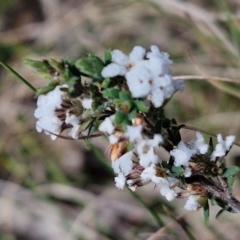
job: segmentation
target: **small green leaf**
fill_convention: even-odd
[[[111,50],[109,49],[105,51],[104,58],[105,65],[107,65],[111,63],[112,61],[112,59]]]
[[[102,89],[103,88],[107,88],[110,84],[111,82],[110,78],[106,78],[106,80],[105,78],[101,84]]]
[[[47,79],[52,79],[54,74],[55,70],[49,63],[47,60],[42,60],[44,61],[39,60],[25,59],[23,63],[33,68],[43,77]]]
[[[126,91],[120,91],[119,94],[119,98],[124,101],[131,101],[132,100],[132,96],[131,96],[130,92]]]
[[[208,201],[206,198],[206,202],[203,207],[204,217],[205,223],[208,227],[209,224],[210,210]]]
[[[119,97],[119,90],[115,88],[107,88],[109,89],[105,89],[103,92],[103,97],[107,98],[108,99],[118,99]]]
[[[128,119],[131,120],[137,117],[137,111],[138,110],[134,109],[132,111],[128,113]]]
[[[145,105],[143,101],[138,100],[134,100],[134,103],[139,111],[142,112],[146,113],[147,112],[149,111],[149,107]]]
[[[232,188],[234,183],[235,177],[234,176],[230,176],[227,178],[228,188],[229,193],[232,193]]]
[[[65,68],[64,63],[63,61],[60,62],[54,59],[51,59],[47,61],[49,62],[49,63],[52,67],[54,69],[58,72],[61,73],[63,73]]]
[[[54,89],[55,89],[55,87],[59,84],[55,82],[50,82],[49,84],[38,89],[37,88],[36,95],[39,96],[45,94],[46,94]]]
[[[222,176],[227,178],[231,176],[235,176],[240,170],[240,168],[236,166],[232,166],[232,167],[227,168],[224,172]]]
[[[80,70],[81,72],[81,73],[85,74],[90,77],[97,81],[102,81],[103,79],[102,75],[101,77],[101,72],[104,66],[104,65],[101,59],[96,56],[89,55],[89,56],[84,58],[78,59],[75,63],[76,68]]]
[[[131,111],[132,106],[132,102],[130,101],[122,101],[122,102],[118,104],[118,108],[124,113],[129,113],[130,109]]]
[[[117,111],[119,112],[116,112],[114,120],[114,124],[116,125],[120,125],[121,124],[127,119],[127,115],[121,112],[122,111]]]
[[[219,213],[217,213],[215,218],[217,219],[225,210],[226,209],[222,209],[217,212]]]
[[[172,166],[171,168],[171,172],[172,172],[174,176],[182,176],[184,174],[185,170],[184,168],[175,166]]]

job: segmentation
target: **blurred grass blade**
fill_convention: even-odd
[[[36,92],[36,88],[32,86],[29,82],[20,75],[13,69],[7,64],[2,62],[1,60],[0,63],[0,64],[10,72],[14,75],[20,80],[28,87],[34,92]]]
[[[140,203],[141,203],[142,206],[149,211],[149,212],[156,221],[158,224],[158,225],[162,227],[166,225],[165,224],[164,222],[157,213],[146,204],[137,193],[133,191],[128,187],[127,188],[128,190],[133,197]]]

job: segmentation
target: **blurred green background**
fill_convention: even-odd
[[[176,118],[179,122],[214,133],[233,134],[240,140],[239,88],[240,44],[240,3],[236,0],[222,1],[194,0],[190,1],[170,0],[108,0],[102,1],[94,0],[0,0],[0,59],[10,65],[21,75],[37,88],[46,83],[30,69],[22,64],[25,58],[34,58],[38,59],[51,58],[61,59],[68,58],[76,59],[89,53],[94,53],[103,56],[105,50],[117,48],[127,53],[137,44],[146,48],[154,44],[162,50],[168,52],[173,60],[172,70],[173,76],[187,76],[218,77],[237,80],[226,84],[219,78],[208,80],[200,80],[196,77],[186,80],[186,90],[182,93],[177,93],[166,107],[167,116]],[[169,205],[161,197],[159,192],[150,185],[137,190],[143,201],[162,217],[166,225],[160,228],[149,213],[126,189],[122,191],[115,188],[113,175],[105,167],[81,141],[72,141],[61,139],[51,141],[49,137],[36,132],[34,114],[36,99],[30,90],[4,69],[0,67],[0,240],[112,240],[147,239],[152,240],[189,239],[186,234],[188,228],[196,239],[214,239],[233,240],[238,239],[240,226],[239,215],[225,213],[218,219],[213,218],[219,208],[212,207],[210,227],[205,227],[201,209],[198,213],[183,211],[184,200],[175,200]],[[239,164],[239,149],[234,146],[226,164]],[[95,139],[94,144],[106,156],[107,142],[103,139]],[[191,140],[195,135],[194,131],[182,131],[184,140]],[[235,183],[235,197],[240,198],[239,184]]]

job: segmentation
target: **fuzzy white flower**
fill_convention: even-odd
[[[197,200],[199,196],[196,196],[193,195],[189,196],[185,204],[184,209],[191,211],[196,210],[200,207],[199,202],[198,204]]]
[[[119,138],[115,135],[113,135],[113,134],[109,136],[109,143],[112,144],[116,144],[118,142]]]
[[[139,163],[142,167],[146,168],[147,167],[151,164],[156,164],[158,161],[158,156],[155,154],[154,149],[155,148],[151,147],[147,151],[139,155]]]
[[[80,127],[79,120],[80,122],[80,117],[75,116],[77,115],[67,113],[66,116],[65,123],[73,125],[72,126],[72,127],[69,133],[70,136],[74,139],[78,139],[79,127]]]
[[[211,161],[216,161],[214,160],[218,157],[222,157],[225,156],[230,149],[234,142],[235,138],[235,136],[230,136],[226,137],[226,138],[224,141],[221,134],[218,134],[217,136],[217,140],[218,142],[211,156]]]
[[[150,82],[151,78],[151,74],[150,73],[143,65],[139,63],[130,70],[126,75],[127,82],[129,89],[129,90],[134,98],[139,98],[147,96],[150,92],[151,88]]]
[[[160,189],[160,193],[164,196],[165,196],[168,201],[171,201],[176,198],[177,194],[174,190],[170,188],[169,182],[167,180],[163,181],[160,185],[161,187]]]
[[[146,182],[150,181],[156,184],[159,184],[160,188],[160,193],[164,196],[165,196],[168,201],[172,201],[177,195],[177,194],[174,190],[170,188],[170,184],[167,179],[165,179],[161,177],[156,176],[156,172],[155,165],[153,164],[146,168],[145,168],[141,174],[141,179]]]
[[[40,132],[44,131],[47,135],[51,135],[52,140],[56,139],[56,135],[60,134],[61,130],[61,126],[63,122],[57,117],[56,112],[55,110],[61,108],[62,98],[63,97],[65,93],[59,88],[63,87],[67,87],[67,85],[61,85],[63,86],[58,86],[53,90],[44,95],[40,95],[38,98],[37,103],[37,108],[34,113],[34,115],[37,119],[36,126],[37,131]]]
[[[207,145],[204,141],[204,139],[201,133],[197,132],[196,134],[197,140],[194,142],[195,148],[200,154],[205,154],[208,150],[208,146],[209,148],[208,143]]]
[[[141,140],[142,138],[142,130],[143,126],[141,125],[137,125],[139,126],[127,126],[127,130],[125,134],[126,137],[128,137],[130,142],[136,142],[134,141]]]
[[[192,171],[190,167],[186,167],[185,169],[184,176],[186,177],[190,177],[192,175]]]
[[[123,76],[128,72],[131,67],[135,66],[139,61],[143,60],[146,50],[143,48],[139,46],[135,46],[132,51],[129,55],[129,57],[123,53],[119,50],[114,50],[111,52],[112,62],[111,64],[110,64],[105,67],[104,68],[101,73],[104,78],[109,78],[113,77],[118,76],[118,75]]]
[[[153,182],[157,184],[161,182],[162,180],[163,182],[163,178],[156,176],[156,168],[155,164],[151,164],[150,166],[146,167],[143,171],[140,176],[142,180],[146,182],[150,181]]]
[[[112,121],[111,117],[106,117],[102,123],[100,124],[99,128],[98,128],[100,132],[105,132],[109,134],[112,134],[115,128]]]
[[[127,175],[132,171],[133,165],[132,158],[133,160],[133,151],[130,151],[126,153],[119,158],[112,162],[112,167],[115,173],[117,174],[122,173],[126,176]]]
[[[195,150],[189,148],[185,143],[181,141],[178,145],[179,146],[175,149],[171,151],[170,150],[170,155],[174,157],[174,165],[177,166],[188,166],[188,163],[191,158],[196,152]]]
[[[82,104],[83,108],[87,109],[91,109],[92,104],[93,100],[90,98],[85,98],[82,100]]]
[[[115,184],[117,188],[122,189],[123,189],[125,185],[126,179],[123,173],[118,173],[120,174],[116,177],[115,178]]]

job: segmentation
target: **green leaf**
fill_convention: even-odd
[[[103,97],[107,98],[108,99],[118,99],[119,97],[119,90],[115,88],[107,88],[109,89],[105,89],[103,92]]]
[[[224,172],[222,176],[228,178],[228,177],[235,176],[240,170],[240,168],[236,166],[232,166],[232,167],[227,168]]]
[[[128,119],[131,120],[137,117],[137,111],[138,110],[134,109],[132,111],[128,113]]]
[[[130,92],[126,91],[120,91],[119,94],[119,98],[124,101],[131,101],[132,100],[132,96],[131,96]]]
[[[184,174],[185,170],[184,168],[175,166],[172,166],[171,168],[171,172],[172,172],[174,176],[182,176]]]
[[[47,79],[52,79],[54,74],[55,70],[49,63],[47,60],[40,61],[40,60],[25,59],[23,63],[33,68],[43,77]]]
[[[127,119],[127,115],[121,112],[122,111],[117,111],[119,112],[116,112],[114,120],[114,124],[116,125],[120,125],[121,124]]]
[[[205,223],[208,227],[209,223],[210,211],[208,200],[206,198],[206,203],[204,204],[203,209]]]
[[[111,82],[110,78],[106,78],[106,80],[105,78],[101,84],[102,89],[103,88],[107,88],[110,84]]]
[[[109,49],[105,51],[104,58],[105,65],[107,65],[111,63],[112,61],[112,59],[111,50]]]
[[[130,101],[122,101],[118,103],[118,108],[124,113],[129,113],[132,107],[132,102]]]
[[[226,209],[222,209],[217,212],[219,213],[217,213],[215,218],[217,219],[225,210]]]
[[[104,65],[101,59],[96,56],[89,55],[88,57],[82,58],[76,61],[75,64],[76,68],[80,70],[81,72],[81,73],[85,74],[90,77],[97,81],[102,81],[103,79],[102,75],[101,77],[101,72],[104,66]]]
[[[227,178],[228,188],[229,193],[232,193],[232,188],[234,183],[235,177],[234,176],[230,176]]]
[[[142,112],[146,113],[147,112],[149,111],[149,107],[145,105],[143,101],[138,100],[134,100],[134,103],[139,111]]]
[[[62,73],[63,73],[65,68],[64,63],[63,61],[60,62],[54,59],[52,59],[48,60],[48,61],[51,67],[61,74]]]
[[[38,89],[37,88],[36,95],[39,96],[45,94],[46,94],[54,89],[55,89],[55,87],[59,84],[57,83],[52,81],[52,82],[49,83],[49,84]]]

